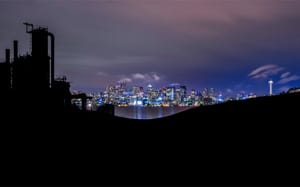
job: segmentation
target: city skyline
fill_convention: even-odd
[[[172,0],[160,1],[156,0],[92,1],[7,1],[0,1],[0,20],[2,24],[0,31],[1,40],[0,46],[3,50],[8,47],[12,48],[11,40],[20,40],[20,54],[26,54],[29,44],[29,38],[24,32],[25,28],[22,22],[29,22],[38,25],[47,26],[56,36],[56,76],[66,75],[71,84],[71,89],[90,91],[104,90],[110,84],[114,85],[119,81],[127,81],[129,85],[146,85],[150,83],[156,87],[161,87],[175,82],[199,90],[212,87],[222,91],[223,93],[230,92],[236,93],[243,90],[261,95],[269,94],[269,80],[274,81],[273,92],[275,94],[300,85],[300,72],[299,68],[300,54],[300,27],[298,23],[300,19],[300,1],[200,1],[192,0],[180,1]]]

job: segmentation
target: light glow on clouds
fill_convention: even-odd
[[[288,77],[285,77],[279,80],[278,83],[279,84],[284,84],[288,83],[292,81],[295,81],[300,79],[300,76],[296,75],[292,75]]]
[[[139,83],[137,82],[142,83],[149,83],[156,82],[160,80],[161,80],[161,76],[160,76],[155,72],[151,72],[149,73],[134,73],[128,76],[122,76],[122,78],[117,82],[121,82],[132,83],[130,82]]]
[[[267,64],[269,65],[265,65],[257,68],[251,72],[250,72],[248,76],[255,79],[264,78],[269,78],[270,76],[278,74],[280,71],[284,70],[284,68],[274,64]]]
[[[300,76],[296,74],[294,74],[290,71],[284,71],[286,72],[282,71],[289,68],[285,67],[282,67],[275,64],[268,64],[259,67],[255,69],[248,74],[248,78],[249,77],[253,79],[259,79],[263,80],[270,79],[272,78],[275,84],[282,85],[278,89],[279,92],[284,92],[291,88],[288,84],[293,83],[291,82],[300,80],[300,78]],[[299,82],[298,84],[300,85],[300,81]]]
[[[291,73],[290,72],[286,72],[282,74],[281,74],[280,78],[284,78],[288,77]]]

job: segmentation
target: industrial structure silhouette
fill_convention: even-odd
[[[84,102],[87,98],[85,94],[77,95],[71,95],[70,90],[70,83],[66,81],[66,77],[55,78],[55,35],[47,30],[49,29],[40,26],[36,27],[32,24],[28,23],[24,23],[26,26],[26,33],[30,34],[31,38],[31,54],[19,55],[18,48],[18,42],[16,39],[13,43],[13,58],[11,61],[10,53],[10,49],[5,49],[5,62],[0,63],[0,87],[1,109],[6,110],[17,110],[21,106],[28,108],[54,110],[63,110],[70,109],[71,105],[71,98],[81,98]],[[50,42],[50,56],[48,47]],[[82,107],[84,111],[86,107]]]

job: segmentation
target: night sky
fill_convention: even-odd
[[[156,88],[168,85],[170,83],[177,83],[186,85],[189,90],[193,88],[200,90],[212,87],[224,94],[235,94],[240,91],[254,92],[259,95],[268,94],[268,79],[274,80],[273,91],[279,93],[291,87],[300,87],[300,0],[294,0],[183,0],[17,0],[0,0],[0,58],[2,62],[5,57],[5,48],[12,48],[14,40],[19,40],[20,54],[29,53],[30,37],[25,32],[23,21],[46,27],[56,36],[56,76],[66,75],[71,84],[71,89],[86,91],[103,91],[109,84],[115,84],[119,81],[127,81],[129,86],[135,85],[146,86],[150,83]]]

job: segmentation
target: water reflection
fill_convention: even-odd
[[[192,108],[193,107],[141,107],[143,106],[135,107],[132,106],[128,107],[117,107],[116,105],[115,110],[115,115],[118,116],[127,118],[138,119],[150,119],[159,118],[175,114],[182,111]]]

